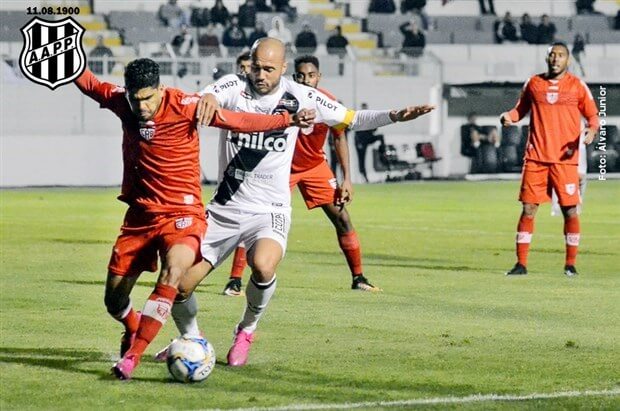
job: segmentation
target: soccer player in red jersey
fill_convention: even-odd
[[[125,332],[121,341],[121,360],[111,369],[119,379],[129,379],[142,354],[167,319],[181,278],[190,266],[201,260],[199,245],[207,229],[201,197],[198,132],[196,126],[196,108],[199,97],[160,84],[158,64],[149,59],[137,59],[128,64],[124,73],[125,88],[101,82],[87,69],[75,82],[81,91],[118,116],[122,122],[123,134],[122,146],[124,169],[120,200],[129,205],[109,262],[105,293],[105,304],[110,315],[125,325]],[[246,132],[280,129],[290,126],[289,115],[284,113],[272,116],[223,111],[210,122],[211,126]],[[162,268],[154,290],[148,299],[141,314],[133,310],[129,295],[141,271],[156,271],[158,252],[162,262]]]
[[[321,207],[336,229],[339,245],[346,258],[352,277],[352,290],[381,291],[381,289],[372,285],[363,274],[361,258],[361,249],[358,237],[345,206],[352,200],[353,190],[350,176],[349,155],[346,137],[343,130],[330,127],[323,123],[318,123],[309,128],[302,129],[297,140],[291,168],[290,188],[299,187],[308,209]],[[301,56],[294,61],[295,68],[294,81],[316,89],[321,77],[319,69],[319,60],[313,56]],[[240,246],[235,251],[229,280],[222,294],[232,296],[243,296],[241,280],[246,263],[245,249]],[[329,132],[334,140],[335,151],[343,173],[343,182],[338,188],[337,180],[327,162],[323,148]],[[335,100],[334,96],[319,87],[320,91]]]
[[[552,188],[557,193],[564,220],[564,231],[566,247],[566,254],[564,272],[568,277],[577,275],[575,264],[580,236],[580,226],[577,208],[580,201],[579,192],[578,157],[582,116],[586,118],[588,123],[584,143],[589,144],[593,141],[599,126],[598,111],[587,85],[579,78],[568,72],[569,50],[564,43],[556,42],[548,50],[546,60],[548,69],[546,73],[534,75],[524,85],[520,98],[513,109],[502,114],[500,118],[502,125],[507,126],[517,122],[530,113],[529,134],[526,149],[519,200],[523,206],[517,229],[516,244],[517,263],[506,275],[527,275],[527,259],[534,226],[534,219],[539,204],[550,201]]]

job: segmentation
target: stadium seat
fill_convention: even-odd
[[[432,142],[424,142],[416,144],[416,152],[418,157],[423,159],[425,163],[429,165],[431,175],[431,179],[433,176],[433,164],[436,162],[441,160],[442,158],[437,156],[434,149]]]

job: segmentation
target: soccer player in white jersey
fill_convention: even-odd
[[[174,320],[181,334],[196,335],[200,333],[196,322],[197,306],[193,292],[196,286],[242,242],[247,246],[247,260],[252,272],[246,288],[247,305],[241,320],[234,329],[234,341],[227,357],[228,366],[243,366],[246,362],[256,327],[276,288],[276,268],[285,254],[291,214],[289,180],[292,159],[299,127],[290,127],[284,130],[268,133],[221,133],[219,182],[214,195],[207,207],[208,230],[200,248],[204,260],[189,270],[179,285],[179,297],[171,310]],[[316,110],[316,122],[325,123],[333,127],[356,129],[372,129],[397,122],[412,120],[433,110],[434,106],[424,105],[389,111],[354,111],[329,98],[319,91],[282,77],[286,71],[285,48],[282,42],[273,38],[262,38],[254,44],[251,51],[252,61],[251,70],[247,78],[236,75],[227,75],[205,88],[200,104],[199,121],[207,121],[220,107],[242,112],[269,113],[282,109],[294,113],[302,109]]]

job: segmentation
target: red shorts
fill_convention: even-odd
[[[297,184],[305,201],[307,208],[310,209],[328,204],[334,204],[337,198],[338,192],[337,180],[327,162],[325,161],[314,167],[308,170],[296,173],[291,173],[290,180],[290,185],[291,191]]]
[[[108,268],[109,272],[121,276],[136,276],[145,271],[155,272],[158,267],[158,254],[163,257],[172,246],[178,244],[184,244],[196,251],[196,262],[201,261],[200,243],[206,232],[206,220],[204,215],[192,213],[186,214],[165,214],[153,215],[137,209],[129,208],[126,213],[121,232],[114,245]]]
[[[540,204],[551,201],[552,188],[557,193],[560,206],[574,206],[580,203],[579,185],[578,164],[543,163],[529,160],[526,160],[523,170],[519,201],[526,203]]]

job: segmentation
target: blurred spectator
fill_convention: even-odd
[[[422,30],[428,30],[428,17],[424,11],[427,1],[425,0],[402,0],[400,6],[400,10],[402,14],[412,13],[420,17],[422,25]]]
[[[538,44],[549,44],[553,43],[555,36],[557,30],[555,26],[549,19],[548,15],[544,14],[541,18],[541,22],[538,28]]]
[[[236,70],[237,74],[244,75],[246,75],[250,73],[251,67],[251,55],[249,51],[248,51],[239,55],[236,60]]]
[[[585,71],[582,62],[582,58],[585,54],[585,40],[583,36],[579,33],[577,33],[574,38],[573,44],[572,48],[571,53],[573,57],[580,69],[582,78],[586,76]]]
[[[282,18],[278,16],[274,16],[272,19],[272,27],[268,32],[268,36],[278,39],[287,46],[287,48],[291,46],[292,42],[292,35],[289,29],[285,25]]]
[[[151,57],[155,59],[158,64],[160,68],[160,74],[165,75],[172,75],[172,64],[170,60],[173,58],[172,51],[170,44],[166,43],[161,43],[158,51],[152,53]],[[158,59],[163,59],[167,61],[158,61]]]
[[[276,12],[281,12],[286,14],[290,22],[294,22],[296,18],[297,14],[297,9],[289,5],[289,0],[272,0],[271,2]]]
[[[613,29],[616,30],[620,30],[620,10],[618,10],[616,16],[615,15],[614,20]]]
[[[229,55],[236,54],[240,53],[243,48],[247,45],[247,39],[244,31],[239,25],[237,16],[233,16],[230,20],[229,26],[226,29],[223,34],[222,40],[222,44],[228,48]]]
[[[295,42],[295,46],[299,54],[312,54],[316,51],[317,45],[317,39],[315,34],[307,23],[303,23],[302,30],[296,37]]]
[[[369,145],[378,141],[382,142],[379,149],[381,153],[385,153],[385,144],[384,135],[375,135],[376,129],[368,130],[356,131],[354,135],[355,144],[358,160],[358,166],[360,173],[367,184],[368,180],[365,164],[366,160],[366,152]],[[361,103],[361,110],[367,110],[369,106],[365,103]]]
[[[95,48],[92,49],[89,54],[89,57],[100,59],[106,57],[111,58],[107,65],[107,73],[111,72],[115,62],[112,60],[114,56],[110,48],[104,45],[104,38],[100,34],[97,38],[97,42]],[[92,72],[96,74],[104,74],[103,69],[103,61],[89,61],[89,67]]]
[[[273,11],[272,7],[267,4],[267,0],[256,0],[255,4],[257,12],[271,12]]]
[[[199,52],[200,56],[206,56],[213,55],[218,57],[221,56],[220,47],[220,42],[218,37],[214,31],[214,26],[211,22],[207,26],[205,31],[198,39]]]
[[[368,13],[394,14],[396,10],[396,6],[394,0],[370,0],[368,7]]]
[[[228,24],[230,19],[230,15],[228,9],[224,5],[222,0],[216,0],[214,7],[210,11],[211,22],[215,24],[219,24],[225,27],[229,25]]]
[[[513,21],[510,12],[506,12],[504,18],[500,21],[496,22],[495,36],[496,42],[501,44],[505,41],[517,42],[520,38],[519,28]]]
[[[423,54],[423,50],[426,44],[425,36],[420,29],[419,29],[415,20],[410,21],[403,24],[399,27],[402,34],[403,34],[404,38],[402,45],[402,53],[412,57],[419,57]]]
[[[256,11],[255,0],[246,0],[245,3],[239,6],[237,15],[238,17],[240,27],[245,28],[253,28],[256,23]]]
[[[248,39],[248,46],[251,47],[254,43],[257,40],[268,36],[266,31],[265,31],[263,22],[259,21],[257,21],[255,25],[254,30],[250,35]]]
[[[594,14],[596,13],[593,6],[595,0],[576,0],[575,4],[576,8],[577,14]]]
[[[485,15],[487,14],[496,15],[496,12],[495,12],[493,0],[479,0],[480,10],[481,14]],[[488,10],[486,4],[486,3],[488,3]]]
[[[209,9],[206,6],[201,0],[196,0],[191,3],[190,8],[190,14],[189,21],[191,26],[196,27],[205,27],[208,25],[210,17]]]
[[[522,17],[522,21],[520,25],[521,39],[529,44],[537,44],[538,38],[538,30],[536,26],[532,23],[531,18],[528,13],[524,13]]]
[[[187,25],[182,25],[180,31],[172,40],[171,44],[175,53],[179,57],[189,57],[192,48],[194,43],[193,37],[189,31]]]
[[[345,38],[342,34],[341,26],[336,26],[334,32],[327,40],[326,45],[328,53],[337,55],[342,56],[346,55],[347,51],[346,49],[349,43],[346,37]]]
[[[177,0],[168,0],[168,3],[161,5],[158,12],[158,16],[162,23],[167,26],[174,28],[180,28],[185,22],[185,18],[184,13],[181,7],[177,5]]]
[[[477,115],[474,111],[468,114],[467,123],[461,127],[461,154],[467,157],[475,158],[481,143],[485,142],[493,145],[496,147],[500,147],[500,137],[496,127],[484,127],[477,124]]]

